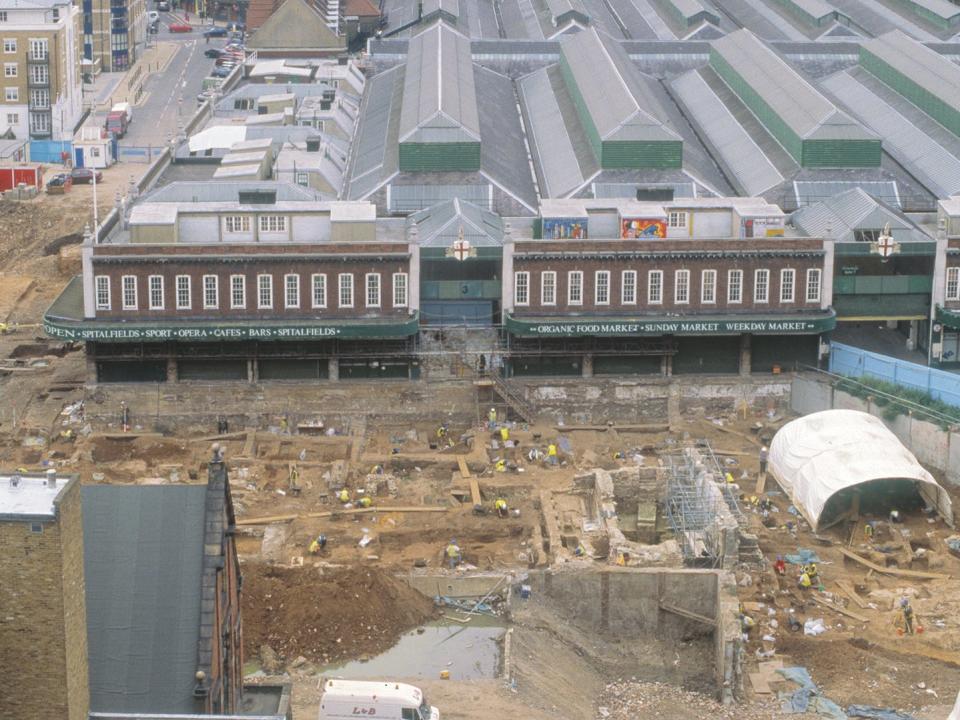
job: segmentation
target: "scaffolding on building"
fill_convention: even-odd
[[[728,514],[738,527],[744,520],[733,491],[724,480],[725,474],[708,441],[699,439],[695,444],[665,458],[666,471],[668,475],[665,507],[668,522],[686,563],[700,567],[717,567],[723,563],[724,548],[722,516]]]

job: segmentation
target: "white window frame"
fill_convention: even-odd
[[[247,305],[246,290],[246,276],[241,274],[235,274],[230,276],[230,309],[246,309]]]
[[[277,234],[285,234],[287,231],[287,218],[283,215],[261,215],[259,218],[259,229],[260,233]]]
[[[273,309],[273,274],[257,274],[257,305],[258,309]]]
[[[245,234],[250,232],[250,215],[228,215],[223,217],[223,230],[225,234]]]
[[[728,270],[727,285],[727,304],[741,304],[743,297],[743,270],[739,269]],[[736,294],[732,291],[736,288]]]
[[[16,87],[5,87],[5,102],[19,102],[19,89]]]
[[[161,275],[150,275],[148,278],[148,306],[150,310],[163,310],[165,305],[164,292],[164,277]]]
[[[202,279],[203,285],[203,309],[219,309],[219,276],[215,275],[204,275]]]
[[[354,308],[354,277],[352,273],[340,273],[338,276],[338,291],[339,307],[344,308]],[[348,295],[345,303],[345,291]]]
[[[595,292],[594,305],[610,305],[610,295],[611,273],[607,270],[599,270],[595,272],[595,284],[594,288]]]
[[[785,268],[780,270],[780,303],[793,303],[796,295],[796,271],[792,268]]]
[[[638,275],[636,270],[624,270],[621,274],[621,305],[637,305]],[[630,293],[627,292],[630,288]]]
[[[664,274],[662,270],[650,270],[648,273],[648,292],[647,303],[653,305],[659,305],[663,303],[663,276]]]
[[[716,304],[717,288],[717,271],[713,269],[705,269],[701,271],[701,304]]]
[[[530,302],[530,273],[527,271],[518,271],[514,273],[514,306],[529,306]]]
[[[381,277],[380,273],[366,273],[365,278],[365,306],[369,308],[377,308],[381,307]]]
[[[392,275],[393,300],[393,307],[398,308],[404,308],[408,306],[409,302],[409,277],[407,273],[403,272],[399,272]]]
[[[323,273],[316,273],[311,275],[311,299],[313,308],[327,308],[327,276]]]
[[[15,54],[17,50],[18,43],[16,38],[3,38],[3,50],[4,54]]]
[[[177,310],[190,310],[192,306],[192,278],[188,275],[177,275],[175,278],[175,306]]]
[[[18,77],[18,63],[4,63],[4,78],[14,78]]]
[[[583,271],[569,271],[568,276],[567,299],[568,305],[575,306],[581,306],[583,303]],[[573,292],[576,288],[576,293]]]
[[[138,280],[136,275],[125,275],[121,277],[122,300],[122,310],[138,310]]]
[[[294,273],[284,275],[284,305],[286,309],[298,309],[301,303],[300,292],[301,287],[300,276],[301,275]]]
[[[674,287],[674,303],[678,305],[689,304],[690,300],[690,269],[679,269],[675,270]]]
[[[555,306],[557,294],[557,275],[556,271],[542,271],[540,280],[541,300],[540,304],[543,306]]]
[[[111,310],[111,289],[109,276],[103,275],[95,276],[95,310]]]
[[[769,302],[769,295],[770,273],[768,269],[756,269],[754,275],[754,303],[761,304],[765,304]],[[763,291],[761,294],[761,288]]]
[[[680,228],[685,229],[688,225],[688,213],[685,211],[670,210],[668,216],[668,227],[673,228]]]
[[[952,301],[960,301],[960,267],[949,267],[946,272],[945,293],[945,300]],[[953,285],[952,292],[950,286]]]

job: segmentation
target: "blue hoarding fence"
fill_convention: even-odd
[[[869,376],[903,387],[917,390],[928,393],[933,398],[954,406],[960,407],[960,375],[935,369],[846,345],[834,342],[831,345],[829,371],[835,374],[854,378]]]
[[[165,146],[147,147],[135,147],[119,145],[116,149],[118,154],[116,156],[119,162],[137,162],[150,164],[165,151]]]
[[[65,153],[68,160],[73,159],[73,150],[72,141],[33,140],[30,143],[30,158],[31,162],[47,163],[63,163],[62,154]]]

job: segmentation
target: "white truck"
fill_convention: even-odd
[[[322,694],[320,699],[319,720],[355,720],[359,718],[376,718],[376,720],[440,720],[440,712],[434,707],[430,706],[419,688],[403,683],[372,681],[356,681],[328,679],[323,682]]]

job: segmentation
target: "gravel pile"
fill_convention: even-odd
[[[706,717],[715,720],[766,720],[784,717],[780,711],[778,701],[772,698],[758,701],[748,705],[737,705],[725,706],[708,696],[683,690],[671,685],[630,681],[608,684],[598,705],[597,718],[601,720],[634,720],[638,718],[663,718],[667,720],[701,720]]]

